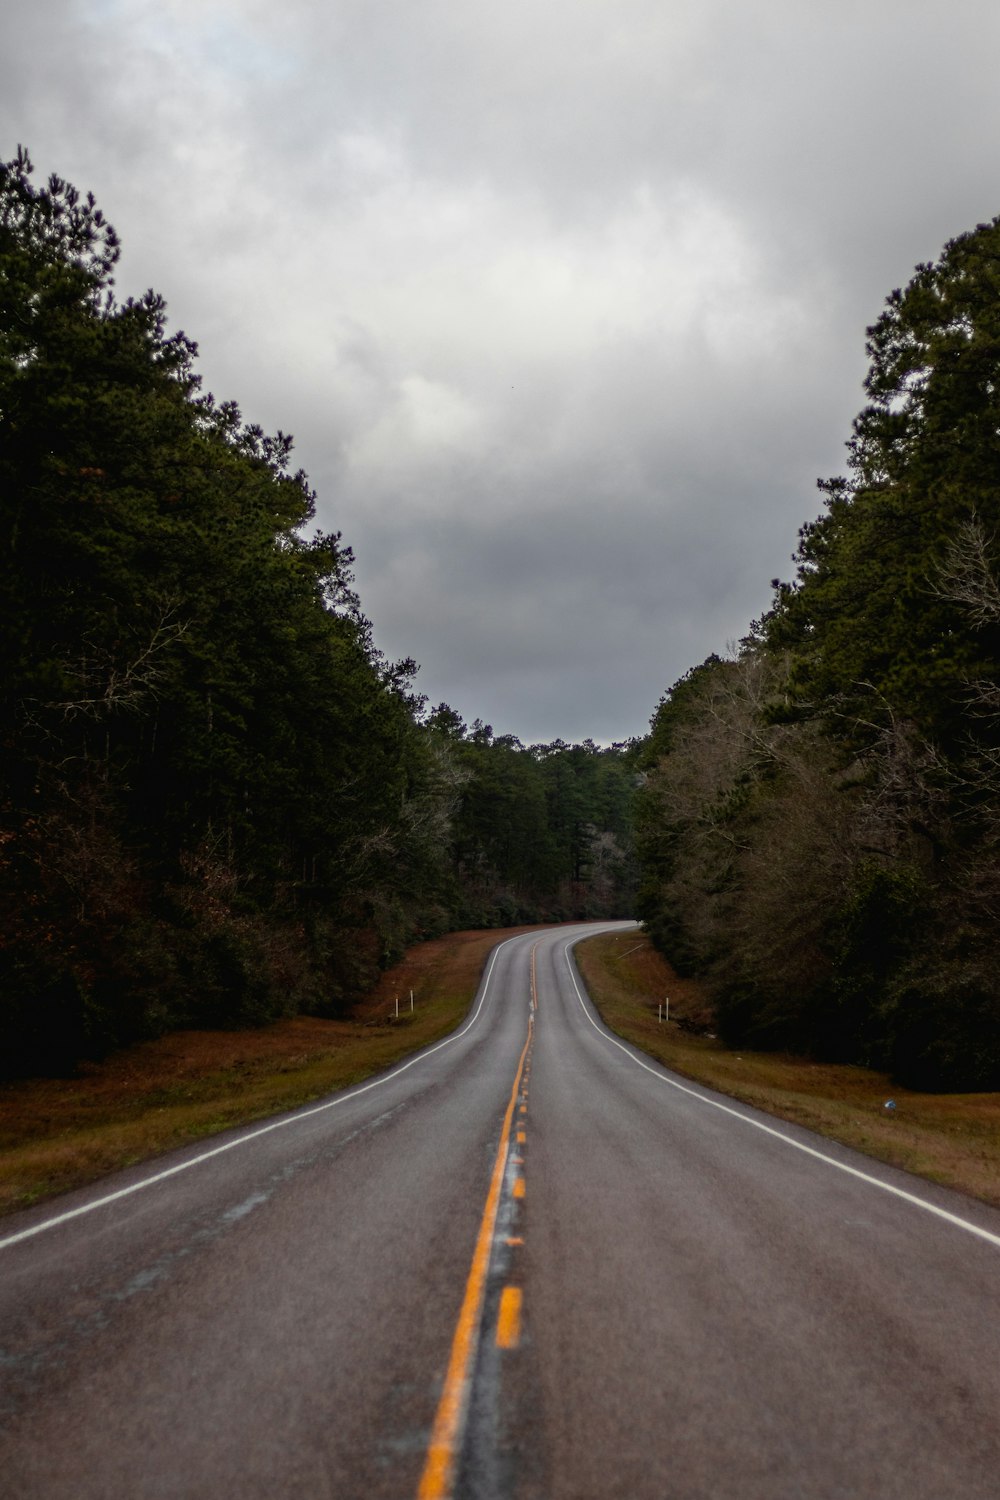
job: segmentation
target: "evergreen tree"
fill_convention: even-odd
[[[868,335],[868,404],[854,423],[848,477],[825,481],[826,512],[801,532],[796,579],[777,588],[774,606],[731,663],[708,662],[675,687],[654,718],[637,824],[644,874],[639,907],[657,941],[713,984],[722,1032],[734,1043],[794,1047],[832,1058],[891,1067],[903,1082],[932,1087],[1000,1087],[1000,942],[996,919],[1000,894],[1000,485],[1000,219],[949,242],[936,264],[920,266],[906,289],[894,291]]]
[[[772,642],[793,645],[798,659],[796,682],[805,701],[842,699],[844,708],[869,721],[882,699],[928,734],[950,742],[963,683],[993,669],[1000,643],[995,626],[977,622],[938,584],[941,567],[965,527],[977,517],[988,539],[989,561],[999,561],[994,539],[1000,522],[1000,232],[999,218],[949,242],[937,263],[920,266],[906,289],[893,291],[879,320],[868,330],[869,371],[864,385],[871,400],[856,420],[849,448],[850,478],[823,482],[827,512],[802,530],[796,583],[781,587],[767,630]]]
[[[421,908],[437,899],[444,859],[423,831],[445,793],[415,717],[406,664],[383,662],[351,588],[350,553],[336,535],[303,536],[314,509],[306,477],[289,469],[290,440],[245,423],[237,406],[200,393],[192,341],[166,330],[164,301],[155,294],[119,303],[112,289],[118,242],[94,203],[57,178],[37,190],[24,152],[0,169],[0,482],[3,488],[0,719],[4,771],[0,1038],[8,1067],[31,1066],[183,1021],[249,1022],[304,1005],[327,1010],[342,1005],[421,921]]]

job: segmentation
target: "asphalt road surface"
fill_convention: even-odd
[[[950,1500],[1000,1497],[1000,1214],[688,1084],[610,1036],[595,1018],[571,961],[570,943],[595,928],[561,928],[512,938],[495,951],[469,1019],[455,1036],[378,1079],[272,1122],[218,1137],[4,1221],[0,1230],[0,1486],[4,1498],[255,1500],[433,1500],[447,1496],[558,1500],[786,1500]]]

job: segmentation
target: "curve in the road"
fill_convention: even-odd
[[[318,1105],[302,1108],[259,1127],[245,1130],[225,1142],[115,1191],[92,1199],[0,1239],[0,1251],[95,1210],[154,1186],[230,1151],[252,1143],[265,1135],[337,1108],[387,1083],[438,1052],[462,1039],[479,1019],[490,992],[490,983],[500,951],[515,938],[500,943],[492,952],[482,984],[479,1001],[472,1014],[461,1028],[443,1040],[424,1049],[416,1055],[369,1082],[344,1091]]]
[[[1000,1236],[915,1194],[829,1155],[734,1107],[711,1097],[669,1075],[659,1066],[653,1066],[597,1023],[581,992],[570,958],[570,952],[575,943],[567,943],[563,950],[570,981],[581,1008],[588,1021],[605,1041],[619,1049],[637,1066],[645,1070],[664,1084],[738,1120],[743,1124],[779,1139],[788,1145],[875,1188],[892,1195],[1000,1248]]]
[[[446,1040],[353,1090],[202,1148],[195,1147],[13,1220],[0,1267],[0,1474],[17,1500],[328,1500],[447,1496],[460,1500],[893,1500],[997,1500],[1000,1463],[999,1213],[681,1080],[604,1029],[573,965],[572,942],[616,923],[518,935],[494,951],[466,1024]]]

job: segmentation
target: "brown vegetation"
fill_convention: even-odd
[[[107,1172],[236,1125],[291,1108],[357,1082],[447,1034],[460,1022],[477,990],[488,953],[497,942],[527,928],[459,932],[412,948],[344,1021],[298,1016],[252,1031],[182,1031],[124,1049],[99,1064],[82,1064],[74,1078],[25,1080],[0,1087],[0,1213],[93,1180]],[[401,1001],[399,1019],[395,1019],[395,996]],[[412,988],[415,1008],[408,1010]]]
[[[75,1078],[26,1080],[0,1087],[0,1212],[7,1212],[212,1133],[300,1105],[355,1083],[443,1036],[459,1024],[477,989],[487,955],[496,942],[526,928],[461,932],[412,948],[345,1021],[296,1017],[253,1031],[184,1031],[125,1049],[100,1064],[83,1064]],[[703,985],[677,976],[643,935],[627,933],[591,938],[576,949],[576,960],[607,1024],[678,1073],[880,1159],[1000,1206],[1000,1094],[921,1094],[892,1086],[885,1075],[860,1068],[818,1064],[785,1054],[728,1051],[713,1035],[713,1013]],[[658,1005],[669,995],[669,1023],[658,1022]],[[888,1096],[897,1102],[892,1116],[883,1109]]]

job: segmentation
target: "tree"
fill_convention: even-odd
[[[1000,227],[999,218],[949,242],[936,264],[920,265],[906,289],[893,291],[880,318],[868,331],[868,404],[856,420],[849,448],[851,478],[823,482],[828,511],[801,532],[797,580],[780,588],[767,630],[772,643],[793,646],[798,658],[796,679],[801,697],[809,702],[839,697],[847,711],[880,696],[930,736],[948,740],[955,725],[954,702],[963,682],[990,670],[1000,648],[996,624],[975,622],[932,584],[940,563],[961,530],[978,514],[991,538],[1000,524],[1000,492],[996,483],[1000,454]]]
[[[383,661],[351,587],[350,553],[337,534],[306,536],[314,499],[305,475],[290,468],[291,440],[245,423],[237,406],[201,393],[192,341],[167,331],[164,301],[154,293],[118,303],[112,286],[118,241],[95,205],[57,177],[36,190],[26,152],[0,168],[0,478],[4,492],[0,561],[0,732],[4,755],[0,887],[5,919],[0,978],[6,1009],[0,1023],[8,1066],[35,1065],[48,1051],[67,1056],[181,1021],[248,1022],[302,1006],[329,1009],[343,1004],[420,922],[422,906],[437,900],[443,860],[427,834],[450,794],[415,719],[408,664]]]
[[[723,1031],[733,1041],[804,1048],[822,1056],[892,1067],[901,1081],[932,1087],[1000,1087],[1000,1012],[997,861],[1000,797],[1000,554],[997,539],[1000,522],[1000,219],[951,241],[935,265],[923,265],[868,332],[868,404],[854,423],[848,477],[825,481],[826,512],[801,532],[795,581],[777,585],[774,606],[730,664],[711,660],[680,682],[659,708],[646,752],[647,784],[639,809],[639,846],[645,867],[640,908],[656,940],[710,978]]]
[[[95,204],[57,177],[36,189],[26,152],[0,167],[0,641],[6,671],[0,675],[0,1066],[9,1071],[56,1065],[177,1024],[250,1025],[299,1010],[339,1013],[414,936],[462,925],[628,910],[628,798],[621,754],[589,745],[530,748],[476,720],[470,728],[445,704],[430,712],[412,688],[414,662],[384,660],[353,589],[351,552],[338,533],[311,532],[315,500],[306,475],[291,468],[292,439],[245,421],[237,404],[201,391],[193,341],[168,329],[164,301],[155,293],[119,302],[113,284],[119,241]]]

